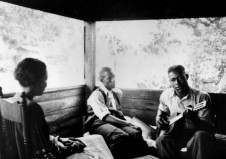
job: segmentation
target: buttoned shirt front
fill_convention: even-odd
[[[119,99],[119,101],[121,101],[122,95],[122,91],[120,89],[116,88],[115,88],[110,91],[103,85],[101,83],[100,90],[101,88],[104,92],[107,98],[107,103],[105,103],[105,100],[103,95],[100,91],[96,90],[91,94],[87,101],[87,105],[90,105],[92,108],[96,116],[101,120],[107,115],[110,114],[109,107],[111,107],[110,103],[111,101],[112,107],[113,109],[117,110],[118,107],[120,107],[118,102],[115,99],[113,95],[112,91],[114,91]]]
[[[176,116],[178,113],[182,113],[187,109],[189,105],[194,106],[194,105],[203,101],[205,101],[207,102],[206,106],[202,109],[198,111],[198,115],[200,119],[204,119],[210,121],[211,123],[211,119],[210,108],[211,110],[210,101],[210,96],[205,92],[200,91],[192,88],[189,88],[189,92],[186,96],[181,99],[177,96],[173,88],[171,88],[166,90],[161,94],[160,99],[159,110],[166,112],[172,117]]]
[[[113,109],[117,110],[116,104],[117,104],[112,92],[113,91],[108,91],[107,94],[107,105],[108,107],[112,107]]]

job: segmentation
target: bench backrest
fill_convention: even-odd
[[[50,134],[57,135],[68,137],[68,136],[79,137],[83,135],[83,119],[85,112],[86,108],[85,103],[85,86],[78,86],[76,87],[64,88],[46,91],[42,96],[34,98],[41,106],[44,112],[46,121],[47,121],[49,127],[50,133]]]
[[[160,90],[156,90],[138,89],[122,89],[123,93],[123,95],[122,104],[121,104],[124,114],[131,117],[135,116],[147,123],[151,125],[155,125],[155,118],[156,116],[159,103],[159,98],[161,94],[164,91]],[[226,110],[226,94],[213,93],[209,93],[211,97],[212,102],[213,112],[214,121],[217,133],[221,133],[226,134],[226,116],[225,118]]]

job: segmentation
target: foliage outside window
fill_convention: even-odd
[[[102,66],[110,66],[114,71],[116,75],[116,83],[117,87],[128,88],[164,89],[169,87],[167,72],[168,67],[175,64],[181,64],[185,66],[190,76],[189,82],[191,86],[208,92],[226,93],[226,18],[197,18],[193,19],[178,19],[127,21],[98,22],[96,26],[97,44],[96,48],[97,54],[96,64],[97,62],[96,72],[98,72]]]
[[[43,12],[2,2],[0,2],[0,84],[3,88],[3,93],[12,92],[16,92],[18,85],[14,79],[13,75],[13,71],[17,63],[25,57],[30,57],[37,58],[44,61],[47,65],[48,73],[48,88],[64,87],[82,84],[84,84],[84,23],[83,21]]]

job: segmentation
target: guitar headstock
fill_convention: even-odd
[[[187,106],[187,110],[188,109],[192,111],[197,111],[205,107],[207,102],[205,101],[201,101],[203,102],[197,103],[197,104],[193,106],[191,105]]]
[[[203,101],[199,103],[198,102],[195,106],[194,104],[193,111],[197,111],[205,107],[207,102],[208,101]]]

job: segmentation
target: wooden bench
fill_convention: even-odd
[[[155,119],[159,103],[159,98],[162,92],[161,90],[157,90],[135,89],[122,89],[122,90],[124,94],[122,101],[122,107],[124,114],[130,117],[136,116],[138,118],[150,125],[155,125]],[[217,157],[220,158],[225,158],[226,156],[226,119],[225,115],[226,113],[226,94],[210,93],[209,93],[211,97],[213,110],[213,117],[216,130],[216,134],[215,135],[217,138]]]
[[[67,136],[79,137],[83,136],[83,119],[85,115],[86,111],[85,90],[85,86],[78,86],[76,87],[50,90],[46,91],[42,96],[38,97],[35,99],[41,106],[44,112],[46,121],[47,121],[50,131],[50,133],[54,135]],[[142,157],[139,157],[139,159],[156,159],[156,158],[150,155]]]
[[[123,92],[122,107],[124,114],[131,117],[135,116],[142,120],[148,124],[151,125],[155,125],[155,119],[159,103],[159,98],[161,94],[164,91],[160,90],[156,90],[138,89],[122,89]],[[213,109],[214,125],[215,123],[216,131],[217,133],[226,134],[226,116],[225,118],[226,110],[226,94],[209,93],[211,97]]]
[[[83,136],[83,119],[85,115],[86,111],[85,90],[85,85],[81,85],[79,86],[66,88],[54,89],[46,91],[42,96],[34,98],[41,106],[44,112],[46,121],[47,121],[51,134],[63,136],[67,137],[68,136],[79,137]],[[123,111],[125,115],[131,117],[135,116],[150,125],[155,125],[155,118],[157,111],[159,103],[159,98],[163,90],[130,89],[122,89],[123,93],[122,106]],[[226,120],[225,116],[226,112],[226,94],[221,94],[209,93],[212,99],[214,114],[214,120],[216,127],[217,133],[226,134]],[[9,97],[14,94],[9,94],[4,97]]]
[[[79,86],[48,90],[42,96],[34,98],[41,106],[44,112],[46,120],[49,126],[50,132],[51,134],[55,134],[63,136],[71,136],[78,137],[83,136],[83,119],[85,115],[86,111],[85,90],[85,85],[81,85]],[[124,114],[130,117],[136,116],[137,117],[145,122],[150,125],[155,125],[155,118],[157,111],[159,103],[159,98],[163,90],[132,89],[122,89],[123,92],[122,107]],[[210,93],[212,101],[214,113],[214,122],[218,133],[226,134],[226,116],[225,118],[226,110],[226,94],[222,94]],[[9,97],[14,94],[8,94],[4,97]]]

